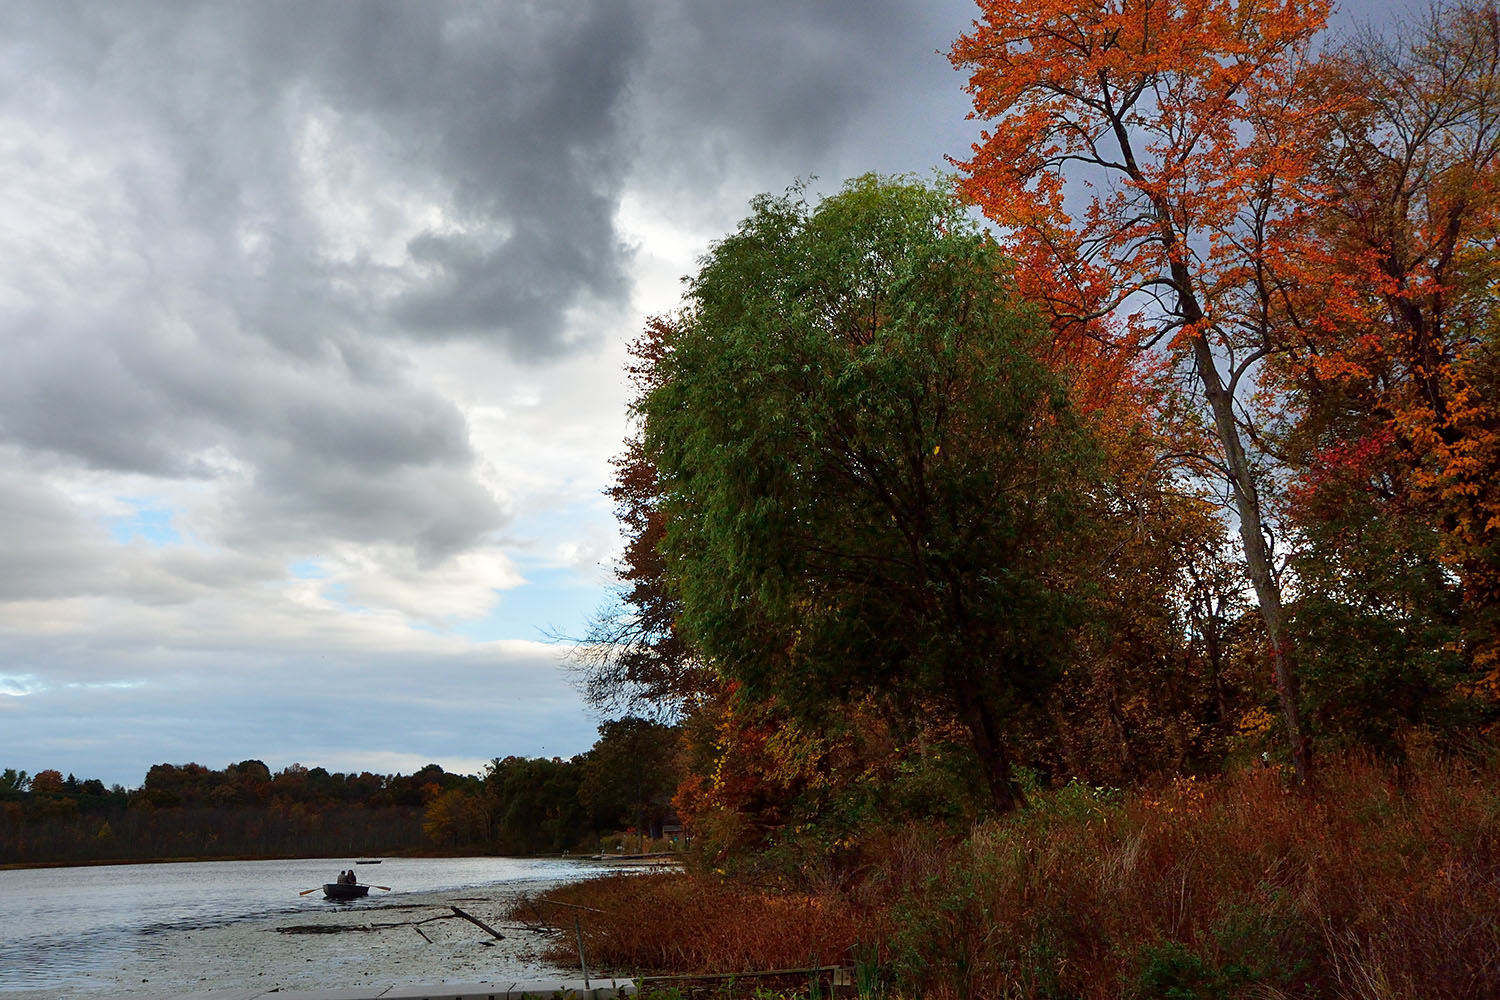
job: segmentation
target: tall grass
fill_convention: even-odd
[[[573,933],[575,917],[579,921],[589,966],[621,973],[676,972],[743,972],[849,963],[850,949],[858,942],[865,925],[847,898],[830,893],[802,893],[749,887],[706,875],[674,873],[611,876],[555,888],[541,898],[518,903],[513,914],[522,919],[540,919],[563,931],[549,957],[564,963],[577,964]]]
[[[1183,780],[1130,794],[1073,786],[1038,796],[1029,811],[978,827],[963,841],[943,843],[928,830],[910,828],[873,837],[870,875],[847,893],[797,894],[738,885],[703,875],[649,876],[585,883],[569,889],[571,900],[608,911],[585,923],[590,959],[622,971],[732,971],[800,964],[844,962],[878,940],[878,958],[900,993],[931,998],[1337,998],[1341,1000],[1500,998],[1500,770],[1492,763],[1430,760],[1413,763],[1400,782],[1391,770],[1361,757],[1327,762],[1316,795],[1290,789],[1274,770],[1251,771],[1210,781]]]

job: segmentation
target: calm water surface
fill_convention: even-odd
[[[89,979],[89,973],[109,967],[159,934],[339,906],[322,898],[320,887],[353,863],[347,859],[180,863],[0,871],[0,991],[52,988]],[[588,868],[564,859],[452,858],[448,859],[388,859],[379,865],[355,865],[359,881],[392,887],[390,894],[372,888],[371,898],[406,892],[501,886],[525,887],[528,882],[567,880],[588,874]],[[320,890],[301,897],[299,891],[316,887]]]

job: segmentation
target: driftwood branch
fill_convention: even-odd
[[[497,940],[504,940],[505,936],[478,918],[456,906],[449,905],[453,913],[442,913],[422,919],[390,922],[375,922],[363,924],[307,924],[280,926],[275,928],[276,932],[287,934],[330,934],[350,932],[369,932],[400,927],[411,927],[428,942],[432,943],[430,938],[422,931],[420,925],[442,920],[463,919],[478,926]]]
[[[328,924],[294,925],[275,927],[276,932],[287,934],[331,934],[349,932],[370,932],[397,927],[414,926],[420,923],[426,923],[430,920],[410,921],[362,924],[344,924],[340,925]],[[454,919],[448,915],[443,915],[434,919]]]
[[[505,936],[477,918],[455,906],[449,906],[455,915],[469,921],[482,929],[498,940],[503,940]]]

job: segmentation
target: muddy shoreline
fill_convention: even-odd
[[[141,934],[138,945],[111,969],[91,972],[55,989],[0,990],[2,1000],[61,1000],[66,997],[129,997],[243,988],[293,990],[350,988],[360,986],[516,981],[576,977],[579,970],[559,967],[540,958],[550,940],[544,932],[507,917],[511,904],[521,895],[543,896],[554,883],[529,881],[524,887],[500,886],[392,894],[215,926],[160,930]],[[454,913],[453,907],[504,936],[498,940],[474,922]]]

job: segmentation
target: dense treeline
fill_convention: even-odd
[[[432,764],[413,775],[341,774],[294,764],[274,774],[259,760],[246,760],[217,771],[194,763],[153,765],[139,788],[132,790],[44,770],[31,777],[8,769],[0,799],[0,863],[18,863],[242,856],[337,856],[390,852],[421,847],[425,803],[444,789],[470,781]]]
[[[652,320],[633,349],[637,432],[618,461],[614,496],[627,536],[619,613],[599,622],[580,658],[585,690],[598,705],[648,706],[684,717],[691,765],[677,804],[726,854],[773,847],[860,858],[860,834],[897,817],[969,820],[1023,806],[1032,787],[1117,785],[1267,762],[1315,785],[1315,751],[1368,750],[1399,764],[1414,748],[1474,749],[1500,720],[1500,635],[1494,593],[1500,554],[1497,228],[1500,224],[1500,18],[1492,4],[1461,3],[1435,10],[1407,42],[1314,46],[1329,9],[1318,1],[1252,11],[1229,4],[990,0],[951,58],[969,72],[977,115],[993,122],[951,189],[867,175],[815,204],[799,189],[754,200],[750,216],[705,255],[680,312]],[[991,232],[971,221],[975,205],[1000,226]]]
[[[0,776],[0,864],[187,858],[387,855],[405,852],[534,854],[597,848],[605,837],[626,831],[659,837],[676,781],[677,732],[669,727],[636,718],[607,723],[595,748],[571,760],[511,757],[493,760],[481,776],[452,774],[433,763],[410,775],[344,774],[295,764],[274,773],[260,760],[246,760],[217,771],[195,763],[153,765],[139,788],[130,790],[45,769],[33,776],[8,768]]]
[[[1325,0],[979,0],[980,17],[951,50],[987,128],[950,187],[866,175],[816,203],[800,187],[754,200],[748,217],[704,255],[679,312],[651,320],[633,350],[635,432],[618,461],[613,497],[627,534],[618,613],[597,622],[578,664],[595,703],[650,708],[683,719],[688,770],[675,798],[713,869],[751,868],[858,900],[909,877],[911,832],[957,840],[985,820],[992,832],[930,864],[972,901],[976,872],[1013,852],[1030,802],[1154,802],[1153,787],[1203,777],[1234,784],[1253,768],[1258,796],[1295,786],[1284,829],[1339,829],[1420,774],[1492,804],[1468,768],[1492,775],[1500,696],[1500,8],[1481,0],[1438,4],[1396,41],[1327,39]],[[1288,935],[1352,935],[1299,942],[1310,964],[1379,971],[1380,923],[1311,904],[1323,863],[1269,841],[1250,846],[1276,890],[1240,915],[1254,929],[1298,912]],[[1041,956],[983,984],[914,978],[923,995],[1109,995],[1119,978],[1047,990],[1035,980],[1084,914],[1059,911],[1017,946]],[[1496,876],[1500,839],[1484,806],[1425,819],[1465,848],[1423,856],[1471,889]],[[1202,971],[1230,951],[1166,921],[1172,964]],[[1154,942],[1125,937],[1078,945],[1127,980]],[[1239,995],[1255,978],[1174,982],[1169,968],[1154,996]],[[915,884],[902,921],[946,936],[951,910],[934,913]],[[1420,894],[1429,880],[1417,870],[1372,892]],[[1353,797],[1326,786],[1356,773],[1370,788]],[[1277,990],[1319,996],[1320,987],[1274,979]],[[1099,820],[1085,808],[1046,823]],[[1023,887],[1035,844],[1016,856]]]

